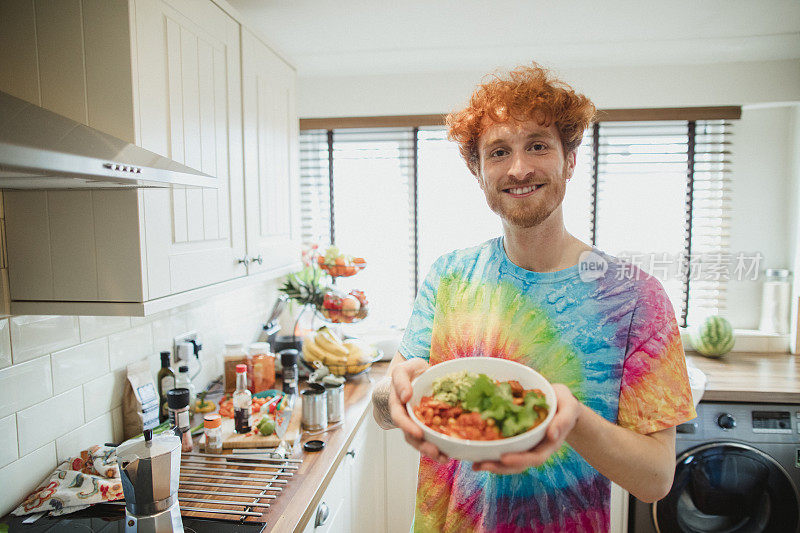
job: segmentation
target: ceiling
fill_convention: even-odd
[[[800,0],[674,0],[667,2],[632,0],[388,0],[227,0],[297,68],[299,76],[370,75],[429,72],[486,71],[536,60],[548,66],[561,68],[758,61],[800,58]]]

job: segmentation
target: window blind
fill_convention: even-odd
[[[729,186],[727,176],[729,161],[725,160],[726,137],[731,125],[722,121],[650,121],[646,122],[601,122],[595,129],[598,135],[596,189],[594,207],[596,246],[641,268],[661,280],[682,326],[707,313],[717,313],[725,309],[726,276],[724,263],[729,255]]]
[[[602,121],[587,130],[578,152],[576,168],[567,190],[563,206],[566,227],[577,237],[638,266],[661,280],[682,326],[725,309],[727,283],[734,267],[730,251],[730,139],[732,123],[725,120]],[[332,240],[345,252],[366,256],[370,266],[356,277],[339,281],[344,287],[365,289],[373,305],[373,322],[404,326],[416,289],[437,256],[457,248],[471,246],[502,233],[498,218],[486,206],[483,195],[441,126],[333,129],[301,131],[301,184],[304,242],[326,244]]]

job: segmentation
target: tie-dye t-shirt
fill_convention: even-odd
[[[421,357],[433,364],[458,357],[485,356],[507,358],[530,366],[554,383],[567,384],[577,399],[611,422],[640,433],[649,433],[674,426],[695,417],[679,332],[673,309],[659,281],[633,266],[594,249],[589,260],[564,270],[545,273],[530,272],[510,262],[504,250],[502,237],[476,247],[447,254],[436,261],[422,285],[399,350],[404,357]],[[415,532],[538,532],[607,531],[609,527],[610,482],[566,444],[543,465],[514,476],[472,471],[469,462],[453,460],[444,465],[423,457],[420,462],[414,525]]]

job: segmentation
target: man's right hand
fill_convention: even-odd
[[[406,403],[411,399],[412,393],[411,381],[428,369],[430,365],[424,360],[416,357],[398,362],[397,357],[403,358],[398,352],[391,367],[392,386],[389,395],[389,407],[392,420],[395,425],[403,431],[406,441],[423,455],[444,464],[450,460],[445,454],[441,453],[437,447],[431,443],[424,440],[424,434],[422,430],[410,417],[406,409]]]

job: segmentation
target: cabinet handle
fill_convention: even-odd
[[[319,527],[323,526],[326,522],[329,516],[329,507],[324,501],[318,506],[315,519],[315,527]]]
[[[350,451],[346,452],[346,455],[349,456],[354,459],[356,455],[356,454],[355,450],[348,450]]]
[[[250,261],[251,260],[246,257],[239,259],[237,259],[237,263],[242,264],[244,264],[246,267]]]
[[[251,259],[252,262],[256,262],[260,264],[264,263],[263,262],[263,259],[261,254],[260,254],[256,257]]]

